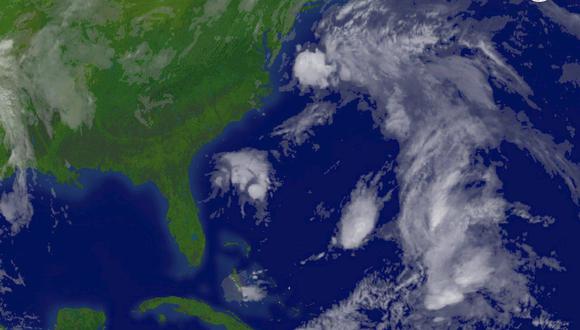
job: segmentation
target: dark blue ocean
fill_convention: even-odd
[[[190,165],[191,190],[200,210],[200,217],[207,236],[207,247],[202,266],[198,269],[189,269],[168,232],[165,218],[167,202],[152,183],[135,187],[123,174],[80,170],[82,187],[60,185],[48,176],[36,173],[33,200],[35,213],[30,226],[14,237],[0,240],[0,257],[4,270],[21,273],[26,284],[3,296],[6,306],[15,313],[26,312],[39,316],[39,328],[53,328],[57,309],[64,307],[91,307],[107,312],[107,330],[203,329],[208,327],[198,321],[170,314],[168,324],[160,327],[154,314],[138,315],[133,311],[142,300],[159,296],[174,295],[199,299],[222,311],[231,311],[256,329],[292,329],[349,295],[356,283],[368,273],[399,261],[400,253],[395,243],[377,239],[354,253],[336,253],[329,260],[301,265],[302,261],[316,253],[326,251],[340,216],[338,211],[361,176],[375,171],[386,163],[396,161],[398,146],[396,141],[386,140],[374,126],[370,112],[357,110],[357,101],[338,109],[332,125],[316,128],[316,134],[308,143],[296,148],[296,157],[269,158],[281,183],[269,203],[270,222],[256,225],[251,207],[246,206],[248,214],[243,219],[236,201],[226,208],[227,197],[208,199],[211,189],[208,175],[213,169],[212,158],[215,153],[234,151],[249,147],[261,150],[280,150],[279,139],[270,137],[273,128],[304,109],[310,98],[295,90],[289,92],[276,92],[266,100],[263,108],[249,112],[240,122],[230,124],[223,133],[197,153]],[[540,165],[524,151],[505,142],[499,149],[486,153],[487,160],[502,161],[498,174],[503,183],[502,192],[508,201],[519,201],[531,206],[531,213],[554,216],[558,221],[546,228],[513,218],[504,225],[506,237],[523,237],[541,255],[555,254],[567,271],[559,272],[542,269],[535,273],[537,285],[552,288],[539,297],[540,302],[558,318],[571,322],[572,328],[580,328],[580,318],[576,301],[580,293],[580,264],[577,254],[580,249],[580,211],[561,179],[549,176]],[[559,72],[551,66],[580,56],[580,46],[568,35],[555,28],[551,31],[526,35],[533,42],[550,34],[550,40],[542,50],[531,48],[516,58],[506,50],[503,54],[535,91],[544,91],[531,98],[546,111],[525,110],[533,125],[562,141],[568,137],[566,126],[580,128],[580,97],[578,91],[558,84]],[[274,284],[268,288],[270,297],[263,302],[241,304],[225,300],[221,282],[234,270],[257,268],[263,269]],[[316,9],[301,14],[294,38],[286,42],[282,51],[288,58],[278,57],[270,69],[275,89],[287,84],[295,46],[315,39],[310,29],[320,15]],[[382,209],[379,226],[391,222],[399,211],[395,175],[391,172],[384,176],[380,194],[395,188],[393,197]],[[496,90],[496,97],[503,104],[523,109],[528,107],[515,96]],[[311,219],[319,202],[337,210],[327,219]],[[497,13],[491,4],[481,10],[481,18]],[[580,154],[575,147],[569,155],[580,163]],[[496,44],[510,37],[507,32],[498,34]],[[2,189],[10,188],[12,179],[3,182]],[[212,218],[211,214],[223,208],[222,215]],[[339,100],[339,95],[328,95],[328,100]],[[8,227],[3,221],[0,228],[7,231]],[[539,14],[530,9],[530,18]],[[525,62],[536,63],[531,69]]]

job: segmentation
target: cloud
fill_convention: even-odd
[[[544,4],[538,5],[538,7],[544,15],[556,23],[562,28],[562,30],[567,32],[579,39],[580,39],[580,14],[572,13],[561,7],[557,5],[555,1],[551,1]]]
[[[16,168],[16,175],[12,192],[5,192],[0,199],[0,209],[6,220],[12,224],[12,230],[15,234],[31,220],[33,212],[26,175],[26,170],[34,166],[34,153],[27,127],[39,120],[43,122],[50,137],[55,114],[66,125],[73,129],[77,129],[83,125],[90,126],[96,109],[95,98],[89,90],[85,81],[87,64],[102,69],[112,66],[113,51],[105,37],[101,36],[92,28],[84,32],[71,26],[72,22],[83,20],[96,24],[103,24],[116,15],[114,5],[105,4],[100,1],[61,1],[53,7],[54,12],[48,14],[52,20],[30,38],[28,48],[18,51],[22,55],[16,58],[13,39],[0,39],[0,123],[4,132],[4,144],[10,151],[10,157],[3,169]],[[30,101],[34,111],[27,111]]]
[[[338,233],[337,237],[333,239],[340,247],[347,250],[356,249],[363,245],[365,241],[375,228],[383,202],[378,196],[376,182],[367,183],[364,177],[357,184],[356,188],[352,191],[349,202],[344,206],[338,228]]]
[[[570,83],[576,87],[580,87],[580,64],[578,63],[565,63],[562,67],[562,74],[559,80],[559,82],[564,83]]]
[[[224,13],[228,6],[229,6],[230,0],[209,0],[205,3],[204,8],[204,15],[209,17],[213,17],[218,16]]]
[[[90,91],[85,80],[87,76],[85,65],[72,65],[71,63],[91,64],[102,69],[110,67],[112,63],[111,59],[114,53],[106,40],[100,37],[95,37],[95,40],[88,40],[78,29],[70,28],[60,20],[50,23],[33,36],[30,42],[30,46],[22,60],[22,69],[29,79],[27,89],[32,98],[36,114],[44,123],[50,135],[54,115],[58,114],[59,119],[73,130],[85,125],[90,127],[96,108],[95,97]]]
[[[532,215],[530,212],[530,207],[522,203],[517,202],[512,205],[511,210],[511,214],[516,216],[527,221],[531,224],[542,224],[543,227],[547,227],[551,225],[555,222],[555,218],[548,216],[542,216]]]
[[[416,279],[412,279],[403,286],[398,287],[394,285],[395,279],[391,278],[382,278],[375,273],[368,276],[358,283],[353,291],[348,298],[334,305],[325,311],[315,319],[305,323],[298,328],[302,330],[323,330],[327,329],[346,330],[357,330],[367,328],[386,329],[392,327],[396,322],[389,323],[390,319],[386,318],[383,325],[377,324],[372,324],[366,315],[364,310],[371,310],[388,311],[390,306],[393,310],[392,314],[403,314],[407,311],[404,306],[398,305],[394,303],[407,293],[406,288],[408,286],[416,284]],[[383,272],[387,273],[396,271],[392,268],[388,268]]]
[[[331,103],[325,102],[309,104],[302,112],[286,120],[280,125],[275,127],[271,135],[274,136],[281,136],[283,140],[283,145],[285,154],[289,153],[291,145],[301,145],[314,135],[313,127],[325,125],[332,123],[332,118],[337,107]]]
[[[238,7],[239,11],[244,12],[250,12],[254,8],[258,1],[259,0],[242,0],[239,5]]]
[[[161,77],[163,71],[173,60],[177,52],[170,48],[162,49],[157,52],[152,50],[147,42],[143,42],[132,51],[126,53],[119,61],[123,68],[124,72],[124,79],[131,84],[145,84],[154,81],[158,81]]]
[[[12,226],[12,232],[17,233],[20,229],[28,224],[32,218],[33,210],[29,195],[26,174],[26,170],[34,161],[33,149],[29,138],[27,126],[27,113],[22,104],[17,90],[23,85],[16,58],[12,55],[13,47],[13,41],[9,39],[0,40],[0,124],[4,132],[4,144],[10,151],[9,163],[3,165],[3,172],[9,167],[16,169],[16,175],[11,192],[4,192],[0,198],[0,212]]]
[[[570,143],[555,144],[552,137],[519,120],[511,109],[501,107],[494,101],[493,88],[502,88],[519,96],[531,108],[538,108],[529,98],[534,92],[495,50],[492,41],[494,31],[474,20],[465,20],[470,2],[460,1],[444,6],[421,0],[414,6],[393,1],[350,1],[342,9],[330,10],[317,28],[324,65],[332,68],[322,81],[336,70],[338,80],[332,85],[344,93],[352,92],[352,87],[365,90],[376,103],[373,118],[386,137],[397,139],[400,147],[396,170],[399,187],[400,212],[397,219],[398,240],[403,251],[403,262],[408,276],[399,278],[394,286],[377,287],[378,282],[363,282],[351,296],[308,324],[308,328],[325,328],[329,323],[346,329],[359,327],[367,322],[361,310],[369,305],[378,309],[379,302],[365,302],[357,297],[384,289],[383,296],[396,297],[388,307],[379,307],[392,322],[410,328],[450,328],[492,320],[499,326],[510,324],[514,317],[531,319],[531,310],[544,312],[528,288],[528,276],[520,273],[518,255],[506,249],[499,224],[505,222],[511,207],[499,192],[502,184],[496,174],[495,165],[483,162],[477,152],[498,148],[501,142],[506,140],[529,152],[552,175],[559,175],[566,183],[575,202],[580,195],[580,168],[566,157]],[[347,219],[372,219],[375,213],[373,203],[361,202],[360,211],[345,212]],[[362,221],[360,235],[348,236],[343,240],[346,246],[356,247],[369,231],[371,221]],[[403,278],[416,278],[413,285],[403,285]],[[395,307],[408,309],[408,314],[398,313]]]
[[[221,195],[233,188],[238,195],[240,207],[243,215],[245,215],[244,206],[246,202],[252,205],[258,209],[257,216],[260,221],[265,218],[269,192],[275,189],[277,185],[274,176],[274,171],[269,161],[267,152],[248,148],[235,152],[231,152],[221,153],[214,156],[215,170],[211,174],[211,183],[214,189],[214,195],[219,192]]]
[[[267,293],[264,289],[256,285],[254,286],[242,286],[240,287],[240,291],[242,296],[242,300],[245,302],[255,302],[263,300],[266,297]]]
[[[234,301],[246,303],[253,303],[262,301],[268,296],[268,288],[272,285],[269,279],[266,279],[266,270],[254,267],[256,269],[248,270],[244,270],[239,272],[235,271],[226,278],[222,283],[222,287],[224,291],[226,301]]]
[[[3,143],[12,151],[8,163],[9,166],[23,168],[30,164],[33,159],[33,151],[29,140],[27,126],[28,116],[22,105],[18,90],[22,85],[22,79],[18,70],[17,59],[12,55],[13,41],[9,39],[0,40],[0,122],[5,134]]]
[[[335,67],[331,64],[327,64],[325,53],[317,49],[316,51],[305,50],[298,54],[293,67],[294,75],[303,86],[309,86],[321,88],[327,88],[330,84],[329,80],[331,75],[335,72]]]
[[[13,233],[18,233],[20,229],[27,226],[30,222],[34,213],[33,207],[31,201],[31,197],[28,191],[26,173],[21,170],[18,170],[11,192],[3,193],[0,199],[0,212],[11,225],[11,229]]]

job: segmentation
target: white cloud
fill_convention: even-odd
[[[213,17],[222,15],[230,4],[230,0],[209,0],[205,3],[204,8],[204,14],[206,17],[213,18]]]
[[[152,50],[147,42],[143,42],[133,50],[126,53],[119,61],[123,68],[124,72],[124,79],[129,83],[134,84],[144,84],[159,80],[160,79],[164,69],[172,62],[177,52],[171,48],[160,49],[159,51],[155,52]]]
[[[310,104],[300,113],[286,120],[280,125],[275,128],[271,135],[274,136],[283,136],[284,151],[287,155],[290,149],[290,145],[301,145],[311,137],[314,136],[313,127],[330,124],[336,109],[335,105],[325,102]]]
[[[242,0],[239,5],[238,9],[242,12],[250,12],[254,8],[258,1],[259,0]]]
[[[11,192],[3,193],[0,199],[0,212],[12,226],[12,231],[16,233],[30,222],[33,214],[33,210],[30,200],[26,175],[26,169],[34,162],[33,150],[29,138],[27,127],[27,116],[19,98],[18,91],[22,83],[19,74],[17,60],[12,54],[13,43],[11,39],[0,40],[0,123],[5,134],[3,143],[11,153],[7,164],[3,164],[3,172],[9,167],[17,169],[16,175]]]
[[[323,88],[327,88],[330,84],[329,80],[331,76],[335,71],[335,67],[331,64],[327,64],[325,53],[317,49],[314,52],[309,50],[302,51],[296,58],[293,69],[295,77],[297,78],[301,85]]]
[[[366,327],[360,326],[363,324],[368,324],[368,319],[364,312],[366,310],[373,310],[386,311],[391,308],[392,310],[389,314],[394,316],[391,324],[387,324],[391,320],[387,317],[384,325],[367,326],[366,328],[386,329],[394,324],[398,324],[396,318],[398,316],[404,317],[405,307],[395,302],[410,292],[407,288],[417,284],[417,278],[412,278],[402,285],[397,287],[393,278],[382,278],[376,274],[371,274],[358,283],[352,293],[344,300],[332,306],[316,318],[300,326],[298,329],[305,330],[324,330],[328,329],[345,330],[358,330]],[[394,272],[394,269],[385,269],[385,273]]]
[[[12,151],[7,165],[14,167],[23,168],[29,165],[33,158],[33,151],[29,140],[27,126],[27,118],[26,113],[21,103],[18,93],[18,89],[21,85],[21,79],[17,68],[18,66],[16,58],[11,54],[13,45],[12,40],[0,40],[0,122],[5,134],[3,143]]]
[[[239,289],[242,296],[242,300],[245,302],[255,302],[263,300],[267,295],[267,293],[265,289],[257,285],[252,285],[248,286],[240,286]]]
[[[111,59],[113,52],[105,40],[88,41],[79,30],[69,28],[61,23],[54,23],[46,26],[31,39],[29,48],[22,61],[22,69],[30,79],[27,88],[32,98],[37,115],[49,130],[49,134],[54,115],[58,114],[59,119],[72,129],[77,129],[83,125],[90,126],[96,109],[95,97],[88,88],[85,79],[86,75],[84,66],[80,65],[76,66],[69,64],[77,62],[85,64],[92,64],[100,68],[109,68],[112,64]],[[66,43],[66,51],[62,50]]]
[[[462,8],[467,8],[468,2],[445,6],[427,2],[414,6],[400,5],[396,2],[359,0],[350,2],[344,9],[330,12],[317,29],[323,51],[325,65],[336,69],[339,80],[332,85],[349,91],[353,84],[367,92],[377,104],[372,116],[387,138],[397,138],[400,148],[396,169],[399,186],[400,211],[397,221],[399,242],[403,251],[406,271],[419,280],[405,290],[385,289],[385,295],[397,296],[397,300],[383,310],[386,317],[394,318],[391,324],[401,324],[410,328],[431,328],[436,318],[440,327],[454,328],[463,322],[478,322],[493,319],[499,326],[509,324],[514,317],[529,318],[532,310],[544,311],[535,301],[528,287],[528,277],[519,273],[519,256],[504,248],[499,224],[505,221],[509,206],[499,192],[502,184],[497,176],[494,164],[486,165],[477,155],[478,151],[497,148],[505,139],[528,151],[552,175],[560,175],[566,183],[574,200],[580,197],[580,168],[565,157],[570,144],[555,144],[552,137],[520,122],[512,111],[496,105],[490,82],[520,96],[532,108],[537,107],[527,98],[534,93],[525,82],[497,53],[490,42],[472,44],[471,40],[492,40],[492,30],[474,20],[463,21]],[[356,297],[379,289],[373,284],[365,282],[347,299],[311,322],[307,328],[323,328],[328,325],[355,329],[366,321],[359,309],[369,304],[376,308],[379,302],[366,302]],[[355,246],[372,229],[365,220],[359,233],[353,240],[343,239],[347,246]],[[352,218],[374,218],[370,202],[362,208],[371,212],[352,212]],[[457,56],[464,48],[469,48],[473,56]],[[394,306],[407,309],[409,314],[401,313]]]
[[[511,214],[512,214],[526,220],[527,221],[532,224],[536,224],[540,223],[543,227],[547,227],[551,225],[555,222],[555,218],[548,216],[544,216],[532,215],[530,212],[530,207],[522,203],[513,203],[511,210]]]
[[[3,172],[9,167],[17,170],[12,192],[3,193],[0,202],[0,209],[6,220],[12,224],[12,230],[15,234],[32,219],[33,210],[29,195],[26,170],[34,166],[34,154],[27,127],[32,123],[42,120],[50,136],[52,124],[56,113],[62,122],[75,130],[83,125],[91,126],[95,108],[95,99],[85,83],[86,72],[85,63],[103,69],[112,66],[113,51],[109,46],[107,40],[94,31],[88,30],[83,33],[79,30],[70,26],[74,20],[86,20],[97,24],[105,22],[114,14],[113,8],[98,1],[64,1],[55,5],[51,21],[30,38],[30,46],[22,51],[22,56],[17,58],[13,51],[14,42],[10,39],[0,40],[0,123],[4,132],[4,145],[10,150],[10,157],[7,164],[3,164]],[[27,111],[23,100],[31,100],[35,111]],[[76,65],[72,63],[81,63],[84,65]]]
[[[217,154],[214,158],[215,166],[215,170],[211,175],[211,182],[215,192],[220,192],[222,195],[233,187],[239,196],[239,203],[243,214],[245,214],[244,205],[247,202],[257,208],[258,212],[257,217],[262,220],[265,215],[269,192],[276,188],[276,182],[274,178],[274,171],[269,161],[267,152],[253,149],[245,149],[235,152],[230,152]]]
[[[538,7],[543,13],[547,17],[560,26],[562,30],[567,32],[579,39],[580,39],[580,14],[569,11],[557,5],[557,2],[551,1]]]
[[[356,187],[351,193],[349,202],[344,206],[338,228],[339,228],[337,237],[333,240],[345,250],[356,249],[362,246],[367,238],[375,228],[383,202],[377,195],[377,187],[371,183],[369,186],[364,178],[358,182]]]
[[[268,297],[268,288],[272,285],[271,281],[265,278],[266,269],[255,268],[252,270],[245,270],[238,272],[236,270],[222,282],[222,286],[227,301],[234,301],[246,303],[254,303],[262,301]]]
[[[29,195],[26,177],[26,172],[18,170],[13,184],[12,191],[7,193],[3,193],[0,199],[0,212],[11,225],[11,229],[13,233],[19,232],[21,228],[26,227],[31,220],[34,212],[31,202],[31,196]]]

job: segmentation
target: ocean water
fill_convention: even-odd
[[[273,128],[286,118],[302,109],[283,96],[276,110],[265,109],[266,115],[256,114],[252,131],[242,135],[236,127],[225,133],[221,141],[205,148],[192,166],[193,178],[201,178],[192,187],[196,200],[206,200],[200,206],[204,227],[209,237],[220,236],[220,232],[232,232],[253,247],[248,257],[237,260],[237,267],[242,269],[257,266],[266,270],[267,276],[274,279],[276,287],[269,290],[281,303],[272,304],[269,318],[276,320],[276,327],[297,326],[306,315],[313,316],[319,312],[321,307],[327,307],[348,295],[369,270],[385,266],[384,259],[398,260],[398,252],[394,244],[379,240],[373,241],[362,250],[355,253],[338,253],[327,261],[312,264],[300,265],[302,261],[315,254],[326,251],[335,232],[340,213],[340,209],[361,176],[375,171],[387,162],[392,162],[399,148],[394,141],[385,141],[378,130],[368,130],[372,125],[371,113],[358,111],[352,106],[338,110],[332,125],[318,129],[312,142],[320,145],[320,149],[314,150],[310,143],[297,148],[296,158],[284,158],[279,162],[272,158],[277,177],[282,183],[269,202],[269,219],[266,223],[256,224],[251,208],[247,206],[246,218],[241,217],[240,208],[234,198],[230,207],[225,207],[228,197],[207,200],[212,190],[207,175],[213,171],[212,154],[234,151],[249,147],[261,150],[279,150],[279,140],[267,137]],[[219,265],[211,265],[219,262],[222,248],[218,239],[208,243],[208,268],[220,269]],[[391,221],[398,211],[398,200],[394,198],[385,205],[381,214],[381,224]],[[335,210],[328,219],[320,219],[313,213],[320,202]],[[379,193],[383,195],[390,189],[394,188],[394,172],[384,176],[385,185]],[[254,309],[260,307],[258,303],[248,308],[232,306],[235,310],[251,319]],[[271,321],[264,322],[260,317],[250,322],[265,328],[271,328]],[[200,274],[209,280],[216,275],[203,269]],[[224,214],[212,219],[210,214],[222,209]],[[293,318],[288,314],[290,309],[297,315]],[[248,129],[240,125],[239,130]],[[256,247],[251,242],[259,243]]]
[[[131,309],[136,302],[146,296],[180,292],[170,277],[169,271],[177,256],[167,228],[162,221],[167,206],[151,183],[136,188],[123,176],[116,174],[105,174],[92,171],[82,171],[81,182],[85,185],[82,189],[55,184],[49,177],[38,176],[33,202],[35,213],[30,226],[11,239],[5,239],[1,242],[2,260],[13,260],[26,284],[3,296],[4,301],[11,311],[33,313],[41,318],[40,325],[44,328],[52,327],[57,309],[63,307],[87,306],[105,310],[113,327],[124,324],[115,319]],[[58,198],[54,198],[50,189],[54,189]],[[54,216],[54,210],[60,212]]]
[[[543,293],[538,296],[538,301],[557,317],[570,322],[570,329],[580,328],[580,320],[576,300],[580,293],[580,264],[577,252],[580,248],[580,241],[577,237],[580,232],[580,208],[571,199],[570,192],[561,178],[548,175],[539,163],[534,160],[529,154],[508,143],[504,143],[500,148],[501,156],[494,158],[505,165],[498,168],[498,176],[503,183],[502,192],[507,200],[513,202],[521,202],[531,207],[530,212],[534,214],[553,216],[555,223],[547,227],[537,224],[530,224],[520,219],[509,219],[504,226],[506,238],[522,238],[542,256],[554,256],[566,270],[558,272],[543,268],[533,275],[534,288]],[[565,63],[577,62],[580,51],[580,44],[575,36],[562,30],[559,25],[546,21],[534,6],[518,6],[526,8],[524,14],[527,19],[510,23],[503,32],[498,33],[493,41],[499,46],[498,51],[536,93],[529,98],[542,110],[531,109],[527,106],[518,102],[514,96],[494,89],[494,94],[499,103],[509,107],[517,112],[524,113],[534,127],[552,136],[558,144],[567,141],[572,145],[567,156],[576,163],[580,163],[580,138],[569,130],[580,128],[580,94],[576,85],[559,83],[562,72],[560,66]],[[514,42],[512,36],[514,29],[529,32],[519,35],[519,42],[528,46],[520,53],[511,52],[507,45]],[[578,6],[566,1],[559,1],[558,4],[573,12],[578,12]],[[535,24],[540,21],[546,22],[547,28],[540,28]],[[506,11],[515,13],[515,8],[508,7]],[[481,15],[492,16],[493,11]]]
[[[157,296],[174,295],[201,299],[217,309],[236,313],[247,323],[260,329],[290,329],[319,314],[322,310],[347,297],[358,281],[370,272],[400,262],[400,252],[395,243],[376,238],[354,253],[346,253],[331,249],[326,260],[302,264],[305,259],[328,250],[340,216],[340,210],[361,176],[375,172],[386,163],[395,163],[399,145],[394,141],[385,139],[374,126],[370,112],[358,110],[356,101],[338,109],[331,125],[316,128],[316,136],[296,149],[296,157],[269,157],[281,184],[269,201],[269,221],[257,225],[251,206],[246,206],[247,215],[243,218],[235,196],[209,199],[212,189],[207,175],[213,171],[214,154],[249,148],[267,151],[280,150],[279,139],[270,137],[273,128],[304,109],[310,97],[293,90],[273,93],[262,109],[250,112],[239,122],[233,123],[217,138],[197,153],[190,166],[191,191],[200,208],[200,217],[207,236],[207,248],[202,267],[192,270],[187,268],[168,232],[165,219],[167,203],[152,183],[136,187],[120,174],[81,170],[82,188],[56,184],[51,178],[37,173],[33,201],[35,214],[30,226],[13,238],[4,238],[0,243],[0,253],[3,268],[14,272],[16,265],[26,284],[5,295],[4,300],[11,311],[38,314],[40,328],[52,327],[58,307],[91,306],[107,312],[107,329],[159,329],[154,315],[136,316],[133,310],[140,301]],[[580,324],[575,301],[580,293],[580,264],[578,260],[580,224],[578,210],[561,179],[550,177],[527,153],[505,143],[501,148],[486,155],[487,159],[502,162],[497,172],[503,184],[502,191],[507,200],[531,205],[531,213],[554,216],[557,222],[547,228],[515,218],[503,225],[506,238],[523,238],[541,255],[554,255],[567,270],[559,273],[544,268],[531,275],[541,292],[539,301],[559,318]],[[521,108],[533,124],[561,141],[567,136],[566,125],[580,128],[579,93],[557,85],[558,73],[550,65],[569,59],[572,50],[561,48],[572,37],[555,32],[543,50],[532,49],[516,57],[507,51],[503,54],[534,89],[546,91],[531,98],[544,110],[534,112],[512,95],[495,90],[496,99],[514,109]],[[234,270],[264,269],[268,284],[269,297],[258,303],[226,302],[221,283]],[[276,87],[287,85],[295,45],[316,41],[310,28],[320,15],[315,10],[302,14],[294,38],[285,43],[283,51],[288,57],[279,56],[270,70]],[[393,198],[386,202],[381,212],[379,226],[391,223],[399,211],[395,175],[391,170],[382,179],[381,196],[393,188]],[[195,320],[171,314],[171,322],[163,329],[198,329],[206,326]],[[333,211],[328,219],[316,218],[315,210],[320,201]],[[499,44],[509,37],[500,33],[494,41]],[[577,148],[569,154],[573,160],[580,160]],[[531,43],[544,35],[527,35]],[[328,99],[337,100],[339,96],[329,94]],[[8,179],[1,188],[11,187]],[[534,63],[532,71],[527,64]]]
[[[503,182],[502,192],[508,201],[519,202],[531,206],[530,214],[547,215],[554,217],[556,221],[547,227],[537,224],[532,224],[516,217],[508,218],[508,222],[503,226],[507,238],[517,238],[532,246],[538,255],[555,257],[566,271],[555,271],[547,268],[539,269],[533,275],[533,289],[539,290],[538,300],[548,311],[553,311],[556,316],[571,323],[570,329],[574,329],[580,325],[580,319],[576,302],[577,298],[580,294],[580,264],[577,253],[580,249],[580,241],[577,236],[580,231],[580,215],[578,206],[571,201],[569,192],[561,179],[550,177],[540,165],[524,152],[512,145],[505,143],[501,148],[505,166],[498,169],[498,176]]]
[[[395,141],[384,141],[378,130],[368,130],[373,125],[370,112],[357,111],[355,102],[336,113],[333,125],[319,129],[313,142],[322,146],[317,151],[308,143],[296,150],[299,157],[285,159],[274,164],[281,185],[270,204],[270,222],[256,226],[251,209],[243,219],[237,204],[227,208],[219,219],[211,219],[210,214],[227,203],[222,199],[206,200],[211,189],[207,174],[213,170],[211,156],[216,153],[250,147],[266,151],[280,149],[279,139],[268,137],[274,127],[303,109],[309,99],[298,91],[273,93],[261,110],[249,112],[240,122],[231,124],[222,135],[198,153],[192,161],[190,172],[192,192],[199,205],[208,243],[203,265],[193,271],[187,268],[168,232],[165,219],[167,203],[153,184],[135,187],[123,174],[80,170],[82,188],[57,184],[50,177],[34,172],[36,184],[33,194],[34,216],[30,226],[17,235],[0,243],[2,260],[13,260],[15,266],[2,265],[23,275],[25,284],[3,297],[10,311],[38,316],[37,326],[44,328],[53,327],[57,310],[62,307],[92,307],[107,312],[107,329],[159,329],[153,315],[137,316],[134,312],[137,303],[152,297],[174,295],[202,299],[218,309],[234,311],[248,323],[259,328],[293,328],[318,313],[321,307],[327,307],[348,295],[358,281],[382,259],[398,259],[398,251],[393,243],[376,240],[355,255],[338,253],[325,264],[299,265],[301,261],[316,253],[325,251],[334,235],[339,214],[338,209],[346,200],[359,178],[394,160],[398,149]],[[264,302],[243,304],[226,302],[221,284],[234,268],[242,270],[253,268],[264,269],[270,282],[269,296]],[[315,10],[300,15],[301,26],[284,46],[284,52],[293,57],[295,45],[315,40],[310,28],[319,15]],[[271,68],[273,80],[284,84],[290,67],[281,56]],[[316,206],[321,201],[336,210],[328,220],[312,220]],[[381,218],[386,222],[396,215],[398,202],[395,197],[384,207]],[[173,326],[181,328],[202,327],[202,323],[174,316]],[[246,256],[243,248],[231,248],[232,241],[250,246],[250,253]],[[394,174],[384,178],[394,184]],[[11,187],[8,179],[2,188]],[[386,184],[382,193],[393,187]]]

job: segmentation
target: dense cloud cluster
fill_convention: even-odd
[[[361,310],[382,309],[390,323],[406,328],[447,328],[457,326],[456,321],[471,325],[505,326],[517,318],[532,318],[532,312],[543,316],[533,321],[554,328],[562,327],[564,323],[552,321],[537,303],[529,289],[529,278],[518,271],[519,259],[504,247],[500,226],[513,209],[498,191],[502,186],[493,164],[484,163],[477,152],[498,148],[502,141],[508,141],[527,151],[542,164],[550,175],[559,175],[567,185],[575,202],[580,194],[580,168],[566,158],[566,147],[555,143],[551,137],[519,119],[512,110],[496,105],[492,89],[499,88],[517,94],[529,108],[539,109],[530,99],[534,92],[496,50],[490,37],[506,20],[489,29],[490,23],[465,19],[469,2],[459,1],[442,5],[426,1],[410,6],[405,2],[361,0],[350,2],[329,12],[316,30],[321,42],[314,51],[308,49],[298,56],[294,71],[301,84],[347,92],[353,90],[366,92],[377,102],[372,116],[386,138],[396,139],[400,145],[396,171],[399,185],[400,212],[396,221],[399,242],[403,250],[406,275],[398,278],[395,285],[370,279],[363,281],[351,296],[307,324],[306,328],[358,329],[368,322]],[[352,222],[348,218],[376,218],[373,203],[366,203],[365,213],[347,208],[343,215],[342,228]],[[354,236],[339,239],[344,247],[358,246],[370,227],[352,231]],[[548,14],[552,17],[572,16],[551,3]],[[295,68],[315,55],[307,64],[318,67],[307,74]],[[520,207],[515,209],[529,219],[537,219]],[[353,197],[353,205],[364,203]],[[396,307],[407,312],[397,314]]]
[[[267,214],[267,207],[268,195],[270,191],[276,188],[276,182],[273,169],[269,161],[267,152],[253,149],[244,149],[236,152],[230,152],[218,154],[214,157],[215,163],[215,170],[211,175],[211,182],[214,189],[214,197],[217,193],[224,194],[232,189],[238,194],[242,214],[245,215],[244,206],[247,202],[255,207],[257,211],[256,216],[258,220],[264,220]]]
[[[335,72],[335,67],[327,64],[325,53],[318,51],[320,50],[310,51],[306,50],[297,55],[294,66],[294,73],[301,85],[306,87],[309,86],[323,88],[329,87],[329,77]]]
[[[17,171],[12,191],[4,194],[0,202],[0,213],[11,223],[13,232],[28,224],[32,218],[33,210],[29,194],[29,186],[26,176],[26,170],[34,166],[34,154],[28,131],[28,126],[35,123],[41,123],[52,136],[52,126],[56,118],[73,130],[85,126],[91,126],[96,108],[95,98],[89,90],[86,81],[89,65],[102,69],[111,68],[114,52],[107,40],[99,36],[95,28],[88,28],[86,35],[75,29],[69,28],[80,20],[85,20],[96,25],[104,23],[116,14],[115,8],[110,8],[97,1],[63,1],[54,8],[53,19],[31,38],[29,47],[24,51],[14,46],[14,40],[7,38],[0,40],[0,126],[5,133],[4,145],[10,152],[10,159],[3,170],[10,168]]]
[[[374,230],[385,199],[378,196],[377,187],[379,179],[382,177],[378,175],[370,181],[367,177],[361,178],[354,189],[351,193],[349,202],[344,206],[338,226],[338,235],[333,239],[334,243],[339,245],[342,249],[349,250],[360,248],[365,242]]]
[[[34,160],[33,150],[29,138],[27,126],[28,118],[18,91],[22,83],[21,75],[17,68],[17,60],[13,53],[14,49],[13,40],[0,40],[0,124],[5,134],[3,144],[9,148],[10,154],[7,164],[2,168],[3,172],[13,167],[17,172],[11,192],[3,193],[0,199],[0,212],[11,225],[13,232],[18,232],[20,228],[27,225],[33,214],[33,209],[29,198],[26,170]]]

